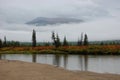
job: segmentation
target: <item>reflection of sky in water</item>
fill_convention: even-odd
[[[15,60],[19,60],[28,62],[32,62],[32,55],[28,55],[18,54],[9,54],[5,55],[7,54],[2,54],[2,59]]]
[[[88,70],[91,71],[96,71],[102,73],[109,73],[110,72],[115,73],[119,73],[120,75],[120,68],[119,70],[120,66],[119,61],[120,61],[120,57],[118,56],[97,56],[94,58],[89,58],[88,63]]]

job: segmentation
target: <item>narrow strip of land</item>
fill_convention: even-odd
[[[44,64],[32,63],[25,62],[19,61],[2,60],[1,60],[0,61],[0,80],[118,80],[120,79],[120,75],[110,74],[101,74],[89,72],[76,72],[65,70],[64,69],[49,65]]]
[[[0,48],[0,54],[31,54],[29,53],[35,54],[33,53],[42,54],[74,54],[87,55],[85,54],[90,55],[120,55],[120,45],[102,45],[104,46],[96,45],[92,45],[88,46],[62,46],[58,48],[56,48],[53,46],[45,46],[29,47],[6,47]]]

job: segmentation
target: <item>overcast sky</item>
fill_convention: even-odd
[[[60,35],[61,41],[65,35],[69,41],[77,41],[78,37],[80,37],[82,31],[83,32],[88,34],[88,38],[90,41],[93,40],[107,40],[120,39],[120,0],[0,0],[0,37],[2,40],[4,36],[6,36],[8,41],[9,40],[26,41],[31,41],[32,30],[35,29],[37,32],[37,40],[40,41],[51,41],[51,32],[54,31]],[[63,24],[59,25],[51,25],[38,27],[34,26],[30,26],[23,23],[25,23],[34,19],[38,17],[61,17],[76,18],[84,20],[84,22],[82,23]]]

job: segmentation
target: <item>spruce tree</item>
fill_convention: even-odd
[[[57,33],[56,38],[56,43],[57,41],[56,47],[62,46],[61,45],[60,39]]]
[[[83,31],[81,34],[81,38],[80,45],[83,45]]]
[[[81,33],[81,39],[78,39],[78,43],[77,44],[78,46],[82,46],[83,44],[83,33]]]
[[[0,38],[0,48],[2,48],[2,40]]]
[[[88,45],[88,39],[87,34],[85,34],[84,39],[84,44],[85,46]]]
[[[32,47],[36,47],[36,32],[33,28],[32,39]]]
[[[53,45],[57,44],[56,43],[55,34],[53,30],[52,35]]]
[[[57,33],[56,37],[54,32],[52,32],[52,36],[53,44],[57,49],[60,45],[61,46],[60,38],[59,37]]]
[[[6,35],[4,38],[3,46],[6,47],[7,46]]]
[[[80,46],[81,46],[81,39],[80,41],[78,37],[78,40],[77,45]]]
[[[68,41],[67,43],[66,37],[64,37],[63,46],[68,46]]]

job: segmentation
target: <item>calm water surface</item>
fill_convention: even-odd
[[[120,74],[120,56],[92,56],[88,55],[90,56],[80,55],[62,55],[46,54],[32,54],[34,55],[30,54],[28,55],[22,54],[2,54],[1,56],[0,54],[0,59],[16,60],[24,61],[29,62],[33,62],[47,64],[54,65],[60,67],[62,67],[69,70],[74,70],[85,71],[89,71],[101,73],[109,73]]]

